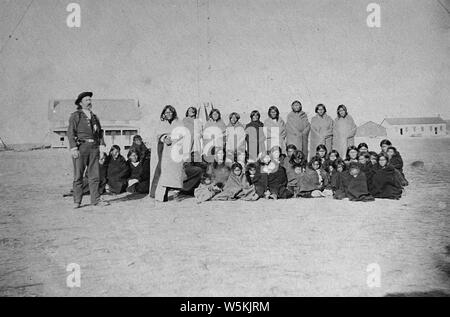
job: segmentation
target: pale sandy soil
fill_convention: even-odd
[[[415,139],[398,144],[407,164],[406,172],[411,184],[401,201],[378,201],[371,203],[356,203],[328,200],[305,200],[208,203],[198,206],[192,199],[156,206],[148,199],[107,198],[114,200],[110,208],[98,209],[87,207],[74,212],[71,198],[61,198],[71,186],[71,163],[67,151],[2,152],[0,158],[0,296],[329,296],[382,296],[395,293],[408,294],[450,294],[450,240],[449,201],[450,177],[450,139],[426,140]],[[71,262],[81,265],[81,288],[70,289],[66,285],[66,268]],[[367,284],[367,266],[374,263],[381,267],[381,288],[370,288]],[[415,169],[408,165],[415,160],[425,161],[425,167]]]

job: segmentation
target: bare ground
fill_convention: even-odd
[[[407,164],[416,159],[423,159],[426,167],[415,169],[408,167],[407,172],[411,185],[401,201],[378,201],[370,203],[356,203],[328,200],[302,200],[245,202],[217,202],[198,205],[191,199],[156,205],[149,198],[120,196],[112,199],[112,206],[107,208],[85,207],[77,211],[72,210],[72,198],[61,198],[71,185],[71,163],[67,151],[0,152],[0,296],[382,296],[391,294],[414,295],[450,295],[450,279],[449,164],[447,160],[450,141],[444,140],[438,153],[429,162],[414,150],[429,143],[416,140],[403,146]],[[66,284],[66,268],[71,262],[81,265],[81,288],[69,289]],[[381,287],[370,288],[367,283],[368,265],[377,263],[381,270]]]

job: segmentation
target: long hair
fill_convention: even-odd
[[[327,157],[328,160],[330,160],[330,158],[331,154],[335,154],[337,159],[340,159],[340,155],[338,151],[337,150],[334,150],[330,151],[330,152]]]
[[[119,153],[120,155],[121,150],[120,146],[116,145],[113,145],[110,150],[109,155],[111,155],[113,151],[113,150],[117,150]]]
[[[258,121],[259,120],[261,119],[261,115],[259,111],[255,110],[251,112],[250,117],[251,121],[253,121],[253,117],[257,115],[259,117]]]
[[[139,151],[138,151],[134,149],[130,149],[127,156],[127,157],[129,161],[132,154],[136,154],[137,158],[137,162],[139,162],[141,157],[140,158],[140,154]]]
[[[346,160],[350,160],[350,155],[349,157],[350,152],[354,150],[354,152],[355,150],[358,154],[359,152],[356,146],[352,146],[348,147],[346,154]]]
[[[305,168],[307,164],[307,161],[305,156],[303,152],[299,150],[295,150],[290,159],[289,163],[295,167],[300,167]],[[300,163],[295,162],[295,160],[300,160]]]
[[[332,163],[332,167],[337,171],[338,167],[341,166],[342,166],[344,172],[347,168],[347,166],[342,158],[338,158],[337,160]]]
[[[213,119],[213,115],[214,113],[218,114],[218,120],[216,121],[220,121],[222,117],[221,113],[218,109],[214,109],[210,112],[209,117],[212,121]]]
[[[344,105],[340,105],[337,109],[337,114],[338,118],[344,118],[348,116],[348,110],[346,106]],[[346,114],[345,115],[344,117],[341,117],[340,112],[342,110],[344,110]]]
[[[165,118],[165,113],[167,110],[171,110],[173,114],[173,117],[171,121],[170,122],[171,124],[174,120],[178,119],[178,117],[176,109],[172,106],[170,105],[166,105],[168,106],[165,106],[162,112],[160,117],[161,121],[167,121],[166,116]]]
[[[230,122],[231,120],[231,119],[234,115],[237,119],[237,121],[239,121],[241,117],[240,116],[238,113],[234,112],[230,114],[229,117]]]
[[[271,112],[274,111],[276,112],[276,118],[274,118],[278,121],[280,117],[280,112],[278,108],[279,107],[273,106],[269,108],[268,113],[268,117],[271,118]]]
[[[312,165],[316,162],[319,163],[319,169],[322,168],[322,159],[320,157],[316,156],[314,156],[310,161],[308,165],[308,166],[310,169],[314,169]]]
[[[318,104],[315,109],[315,112],[317,115],[319,108],[323,108],[324,110],[324,116],[327,112],[327,109],[325,105],[323,104]]]
[[[328,154],[328,150],[326,146],[322,144],[321,144],[317,146],[316,150],[317,156],[319,156],[318,153],[320,150],[324,150],[325,151],[325,155],[324,158],[326,158]]]
[[[190,109],[191,110],[193,110],[195,114],[195,118],[199,117],[198,116],[198,112],[197,108],[193,107],[189,107],[186,112],[186,113],[185,117],[188,118],[189,116]]]
[[[389,158],[387,154],[385,153],[380,153],[378,156],[377,163],[378,161],[378,165],[381,157],[382,159],[382,157],[386,159],[386,166],[387,166],[389,162]]]

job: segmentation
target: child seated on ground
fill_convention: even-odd
[[[249,163],[247,166],[246,177],[249,184],[254,186],[255,187],[255,191],[258,196],[258,198],[264,197],[265,192],[267,187],[267,181],[264,177],[263,179],[261,172],[260,174],[259,165],[256,163]]]
[[[380,147],[381,151],[380,154],[382,153],[387,154],[387,152],[388,148],[392,146],[392,142],[389,140],[385,139],[380,142]]]
[[[401,198],[403,189],[400,178],[398,173],[392,165],[391,167],[388,163],[389,159],[386,153],[380,153],[378,161],[379,168],[375,170],[372,179],[372,185],[371,192],[372,196],[376,198],[389,199],[397,200]]]
[[[350,146],[347,150],[345,162],[349,167],[350,163],[355,162],[353,163],[358,163],[358,149],[354,146]]]
[[[265,199],[287,199],[292,197],[294,194],[287,189],[287,180],[286,171],[284,167],[280,163],[277,156],[277,151],[272,151],[272,155],[267,154],[261,159],[260,164],[260,170],[263,178],[267,184],[267,186],[264,195]]]
[[[347,174],[345,174],[347,166],[344,161],[340,158],[339,158],[333,162],[328,168],[329,178],[330,176],[330,187],[332,191],[336,194],[336,192],[342,189],[342,183],[343,183],[342,179]]]
[[[240,200],[253,201],[258,200],[258,195],[256,194],[255,187],[247,182],[247,178],[245,176],[242,165],[238,163],[234,163],[231,167],[231,173],[223,189],[223,191],[212,198],[213,201],[218,201],[235,200],[242,199]]]
[[[370,160],[370,156],[368,152],[363,152],[358,155],[358,158],[359,166],[361,170],[365,175],[367,180],[367,184],[369,191],[370,192],[372,184],[372,178],[374,173],[374,169],[372,164]]]
[[[323,164],[323,168],[328,174],[330,168],[336,160],[340,158],[340,155],[338,151],[336,150],[332,150],[327,156],[327,158],[324,165]]]
[[[397,170],[401,181],[402,186],[408,186],[409,184],[405,177],[403,170],[403,165],[404,165],[402,157],[395,147],[389,146],[386,153],[389,159],[389,163],[388,164],[393,167]]]
[[[299,192],[299,186],[298,182],[301,174],[305,172],[307,162],[303,152],[298,150],[296,150],[291,156],[289,162],[285,168],[287,177],[287,187],[296,197]]]
[[[316,156],[320,158],[321,158],[322,162],[322,166],[323,168],[327,159],[328,154],[328,150],[325,145],[321,144],[320,146],[319,144],[316,150]]]
[[[375,200],[369,192],[367,185],[367,180],[365,174],[361,172],[360,165],[357,163],[352,162],[349,166],[348,177],[343,178],[344,184],[344,191],[345,195],[339,196],[335,195],[335,199],[342,199],[347,198],[351,201],[356,201],[367,202]]]
[[[378,163],[378,159],[379,157],[377,153],[372,151],[370,152],[369,153],[370,157],[370,161],[372,165],[373,170],[375,170],[379,168]]]
[[[322,168],[322,158],[315,156],[311,160],[307,167],[305,172],[300,175],[298,185],[299,183],[299,196],[305,198],[310,198],[331,197],[333,193],[330,188],[328,172],[327,174]]]
[[[148,160],[150,160],[150,155],[151,155],[150,151],[144,143],[142,137],[138,135],[137,135],[133,137],[133,143],[130,148],[129,151],[135,151],[140,154],[139,155],[141,164]]]
[[[214,184],[212,180],[212,176],[208,174],[207,174],[202,177],[202,179],[201,183],[198,188],[195,189],[194,194],[194,195],[196,199],[199,204],[210,200],[217,194],[221,192],[222,190],[220,187],[215,184]]]
[[[146,164],[141,163],[139,153],[135,150],[130,150],[128,154],[128,159],[129,159],[128,163],[130,168],[130,175],[128,181],[128,185],[127,192],[132,193],[146,194],[149,193],[150,179],[150,172],[146,165]]]
[[[106,172],[106,185],[105,187],[106,193],[113,194],[120,194],[126,191],[130,168],[125,159],[121,154],[121,150],[119,146],[113,145],[111,149],[109,154],[105,160],[104,165]]]

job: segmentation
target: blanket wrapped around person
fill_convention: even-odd
[[[212,198],[213,201],[217,201],[238,200],[238,199],[248,201],[254,201],[259,198],[255,190],[255,186],[249,184],[246,177],[245,173],[241,173],[240,177],[233,173],[231,173],[223,189],[223,191]]]

